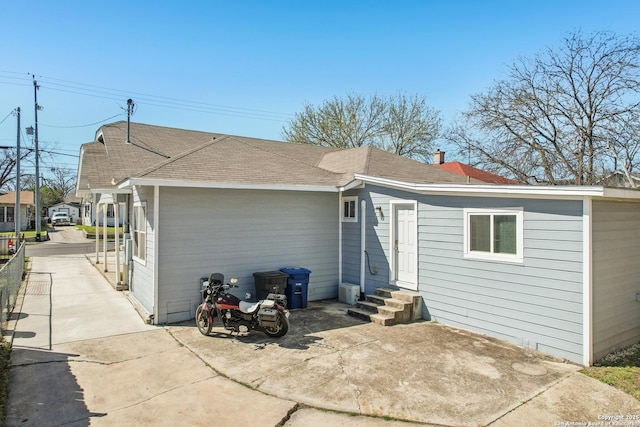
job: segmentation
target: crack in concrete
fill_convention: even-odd
[[[282,427],[290,418],[294,413],[304,408],[318,409],[318,410],[334,412],[340,414],[346,414],[353,415],[352,412],[339,411],[318,406],[311,405],[274,394],[253,387],[249,384],[239,381],[224,374],[213,367],[188,345],[180,340],[169,328],[167,330],[174,340],[189,351],[212,371],[220,376],[233,382],[265,395],[294,402],[295,404],[287,414],[276,427]],[[360,401],[361,391],[349,378],[344,369],[343,360],[342,356],[339,354],[340,363],[341,369],[347,379],[347,383],[355,390],[359,414],[376,419],[383,419],[385,418],[371,414],[363,414]],[[337,352],[346,350],[373,343],[379,343],[380,339],[372,339],[367,341],[362,342],[339,349],[332,346],[325,346]],[[295,366],[307,363],[316,358],[328,356],[326,354],[321,354],[305,359],[299,363],[289,366]],[[258,378],[254,381],[259,381],[258,388],[272,375],[267,376]],[[404,422],[412,423],[415,421],[397,419]],[[281,375],[281,373],[274,373],[273,375]]]
[[[544,388],[535,392],[532,396],[527,399],[521,401],[516,405],[499,416],[485,425],[488,426],[495,424],[495,423],[509,414],[517,410],[521,407],[525,405],[539,397],[558,384],[567,380],[574,375],[578,374],[578,372],[573,372],[569,374],[561,377],[551,383],[547,384]]]
[[[344,359],[341,353],[338,353],[339,365],[348,385],[355,391],[356,402],[358,407],[358,413],[362,414],[362,408],[360,402],[360,398],[362,393],[358,386],[350,380],[349,376],[346,371],[344,367]]]
[[[116,412],[124,410],[141,405],[163,395],[182,388],[192,386],[216,377],[214,376],[207,376],[209,377],[199,379],[190,383],[170,388],[140,401],[132,404],[114,409],[108,410],[108,412]]]
[[[54,360],[38,361],[14,364],[12,363],[11,367],[22,367],[33,366],[42,364],[63,363],[84,363],[95,364],[105,366],[110,366],[128,362],[133,361],[144,359],[150,356],[148,355],[143,355],[141,356],[133,357],[125,359],[114,361],[102,361],[91,359],[80,359],[71,357],[63,360]],[[156,353],[155,352],[154,356],[165,354],[170,352],[174,350],[168,350]]]

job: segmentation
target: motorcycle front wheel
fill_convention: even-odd
[[[211,332],[212,326],[212,322],[210,322],[209,313],[205,310],[203,304],[197,307],[195,318],[197,327],[201,334],[207,336]]]
[[[265,328],[264,333],[268,336],[272,337],[277,338],[281,337],[287,334],[289,327],[289,322],[287,317],[284,312],[280,312],[277,317],[276,324],[276,328]]]

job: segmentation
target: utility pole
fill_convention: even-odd
[[[14,244],[14,248],[19,248],[20,244],[21,219],[20,198],[20,133],[20,114],[21,110],[20,107],[17,107],[17,123],[16,166],[16,199],[14,212],[15,226],[15,235],[16,241]]]
[[[127,136],[126,143],[129,144],[131,143],[130,138],[130,118],[133,113],[134,103],[132,99],[128,99],[127,102]]]
[[[35,187],[36,221],[36,241],[41,241],[41,228],[40,195],[39,170],[39,153],[38,142],[39,144],[38,135],[38,110],[42,109],[37,102],[37,92],[39,88],[34,76],[33,80],[34,88],[35,112]]]

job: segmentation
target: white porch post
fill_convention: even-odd
[[[99,211],[97,203],[97,197],[96,193],[93,193],[92,198],[92,203],[90,215],[90,219],[91,219],[92,211],[95,216],[95,233],[96,237],[95,246],[96,255],[95,260],[96,264],[99,264],[99,224],[98,217]]]
[[[107,216],[108,204],[106,203],[104,204],[103,205],[103,248],[104,272],[108,272],[107,259]]]
[[[120,258],[120,254],[119,223],[119,203],[117,200],[117,194],[114,194],[114,217],[115,239],[115,248],[116,270],[116,284],[121,284],[121,274]]]

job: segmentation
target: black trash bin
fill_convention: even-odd
[[[309,269],[298,267],[288,267],[280,270],[282,272],[288,274],[287,285],[285,292],[287,297],[288,307],[292,309],[301,308],[307,308],[309,276],[311,272]]]
[[[265,299],[269,293],[273,293],[284,294],[288,275],[281,271],[270,271],[266,272],[257,272],[253,273],[255,284],[256,296],[257,300]]]

